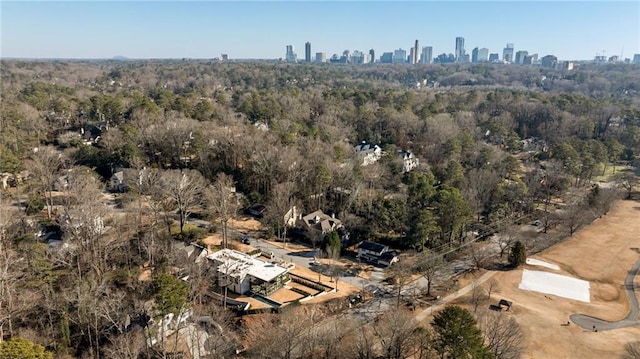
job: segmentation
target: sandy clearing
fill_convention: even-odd
[[[533,271],[524,269],[522,273],[522,280],[519,286],[521,290],[534,291],[542,293],[550,294],[566,298],[573,299],[589,303],[590,301],[590,289],[589,282],[557,274],[539,271]]]
[[[282,288],[277,291],[268,297],[271,299],[282,303],[292,302],[303,298],[305,296],[299,293],[298,293],[286,288]]]

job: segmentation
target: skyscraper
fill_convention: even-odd
[[[410,48],[410,52],[407,63],[414,64],[414,59],[416,56],[415,48],[413,47]]]
[[[431,63],[433,55],[432,56],[433,50],[432,46],[422,47],[422,52],[420,62],[423,63]]]
[[[462,37],[456,37],[455,48],[455,54],[454,54],[456,62],[460,62],[462,59],[465,53],[464,44],[464,38]]]
[[[471,61],[473,63],[477,63],[478,61],[479,48],[477,47],[476,47],[472,50],[472,54]]]
[[[418,59],[419,43],[417,39],[416,38],[415,42],[413,54],[412,61],[413,64],[417,64],[418,63]]]
[[[524,60],[527,55],[528,55],[528,51],[521,50],[521,51],[516,52],[515,57],[515,63],[520,65],[524,64]]]
[[[395,55],[391,52],[384,52],[381,57],[380,60],[381,63],[392,63],[393,61],[393,55]]]
[[[499,54],[497,53],[491,53],[489,56],[489,62],[495,62],[499,60]]]
[[[478,50],[478,54],[477,58],[478,62],[487,62],[489,59],[489,49],[487,48],[481,48]]]
[[[558,58],[556,56],[552,55],[547,55],[541,58],[541,66],[547,68],[555,68],[557,64],[558,60]]]
[[[305,45],[305,62],[310,63],[311,61],[311,46],[310,42],[306,42]]]
[[[369,52],[370,63],[374,63],[375,61],[375,53],[374,49],[370,49]]]
[[[503,61],[508,62],[513,62],[514,58],[514,44],[512,43],[507,43],[506,47],[503,50]]]
[[[297,56],[295,52],[294,53],[294,49],[293,45],[287,45],[286,48],[286,54],[285,58],[286,62],[293,63],[297,62]]]
[[[396,49],[398,50],[394,50],[393,59],[392,63],[406,63],[407,53],[406,55],[406,50],[400,49]]]

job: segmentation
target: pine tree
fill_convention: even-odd
[[[526,249],[522,242],[518,241],[517,241],[512,248],[509,257],[509,264],[516,268],[525,263],[526,261]]]

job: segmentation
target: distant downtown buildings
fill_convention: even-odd
[[[383,52],[379,59],[375,59],[375,52],[373,48],[366,52],[345,50],[342,55],[334,54],[328,58],[324,52],[316,52],[313,59],[310,42],[305,42],[305,53],[304,62],[309,63],[313,62],[320,63],[351,63],[355,64],[382,63],[407,63],[411,64],[442,63],[504,63],[522,65],[540,65],[544,67],[571,69],[573,65],[566,62],[558,62],[557,56],[549,55],[545,56],[538,60],[538,54],[530,54],[525,50],[515,51],[514,43],[507,43],[502,52],[502,59],[498,53],[490,53],[488,48],[475,47],[468,55],[466,51],[464,37],[455,37],[455,53],[443,53],[434,57],[432,46],[419,47],[419,41],[415,39],[414,46],[410,48],[408,55],[406,50],[399,48],[391,52]],[[287,45],[284,61],[295,64],[298,60],[293,45]],[[635,54],[633,60],[625,59],[626,63],[640,63],[640,54]],[[607,62],[607,58],[603,56],[596,56],[595,61],[601,63]],[[618,56],[613,56],[608,59],[609,63],[620,62]]]

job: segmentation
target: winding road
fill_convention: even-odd
[[[635,292],[634,280],[640,269],[640,260],[638,260],[631,270],[627,274],[624,285],[630,304],[631,309],[628,315],[620,321],[612,322],[581,314],[573,314],[569,317],[573,322],[584,329],[591,330],[595,327],[599,331],[610,330],[636,326],[640,326],[640,318],[638,317],[639,309],[638,299]]]

